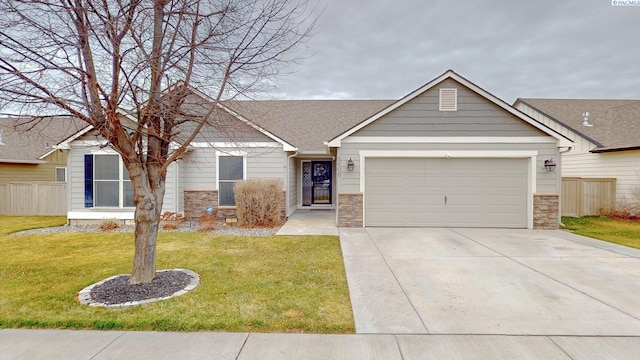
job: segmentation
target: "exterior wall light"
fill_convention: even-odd
[[[557,165],[553,160],[552,158],[544,161],[544,166],[547,172],[555,172],[556,167]]]
[[[347,162],[347,170],[351,172],[354,170],[355,165],[352,159],[350,158]]]

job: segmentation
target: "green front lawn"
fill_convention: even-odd
[[[594,216],[588,216],[580,218],[563,217],[562,221],[565,225],[565,229],[570,230],[577,234],[594,238],[617,244],[640,249],[640,221],[635,221]]]
[[[133,235],[118,233],[68,233],[44,235],[16,236],[6,235],[17,230],[64,223],[64,218],[0,216],[0,328],[12,327],[181,331],[199,331],[349,333],[354,332],[354,324],[338,237],[328,236],[295,236],[245,237],[215,236],[198,233],[161,233],[158,240],[157,255],[157,269],[186,268],[199,273],[201,283],[195,290],[183,296],[134,308],[111,310],[80,305],[75,294],[86,286],[116,274],[130,273],[133,250]]]

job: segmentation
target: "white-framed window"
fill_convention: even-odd
[[[98,207],[134,207],[133,198],[133,189],[128,172],[123,163],[119,155],[113,154],[93,154],[93,206]]]
[[[235,206],[234,187],[237,182],[246,178],[246,159],[243,153],[219,153],[217,155],[217,176],[218,198],[218,205],[231,207]]]
[[[66,167],[56,167],[55,170],[55,181],[58,182],[66,182],[67,180]]]

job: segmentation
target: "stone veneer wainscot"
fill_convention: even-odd
[[[184,204],[185,218],[189,220],[195,220],[200,216],[206,213],[207,206],[212,206],[216,211],[218,219],[235,218],[236,216],[236,207],[222,207],[221,209],[218,205],[218,190],[184,190]],[[281,219],[282,221],[286,220],[286,210],[285,206],[286,198],[286,193],[283,191],[281,195],[280,204],[281,202]]]
[[[338,227],[363,227],[363,193],[338,193]]]
[[[533,213],[533,228],[536,229],[555,230],[559,228],[559,194],[534,194]]]

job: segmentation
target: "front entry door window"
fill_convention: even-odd
[[[309,162],[303,162],[303,205],[308,206],[316,204],[332,204],[332,161],[311,161]]]

